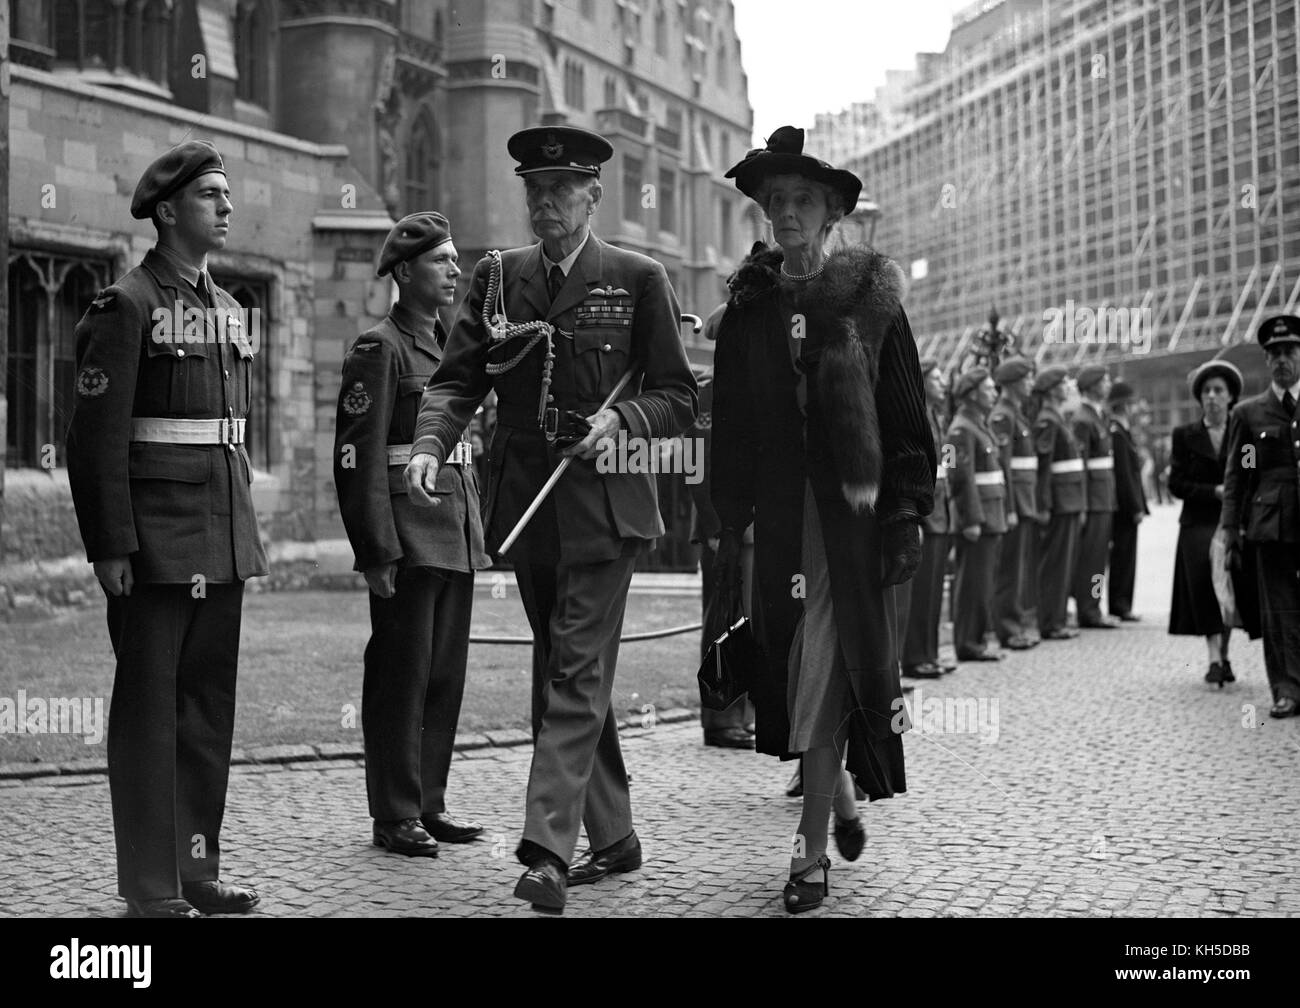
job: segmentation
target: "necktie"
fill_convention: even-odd
[[[1296,405],[1296,401],[1289,388],[1284,394],[1282,402],[1283,408],[1290,415],[1294,417]]]
[[[200,271],[197,279],[195,285],[197,293],[201,301],[205,306],[212,307],[214,303],[206,272]]]
[[[558,264],[552,266],[548,275],[548,288],[551,302],[554,303],[560,290],[564,286],[565,277],[563,272]]]

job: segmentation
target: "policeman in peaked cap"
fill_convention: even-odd
[[[1132,610],[1136,571],[1138,526],[1148,513],[1141,477],[1141,461],[1130,427],[1129,407],[1135,396],[1135,391],[1129,383],[1115,380],[1108,395],[1109,427],[1113,451],[1116,506],[1112,526],[1112,539],[1109,552],[1108,611],[1111,616],[1125,622],[1135,622],[1140,619]]]
[[[600,167],[613,154],[609,141],[587,130],[557,126],[522,130],[508,141],[537,243],[481,259],[453,327],[442,362],[422,401],[405,482],[414,503],[434,506],[440,470],[479,403],[493,389],[498,399],[489,499],[483,516],[488,550],[498,552],[564,456],[573,460],[508,551],[533,634],[533,720],[535,743],[519,858],[527,867],[515,890],[515,896],[549,912],[562,911],[568,887],[640,867],[641,859],[611,697],[626,595],[636,557],[664,532],[653,473],[597,470],[598,442],[675,437],[695,422],[697,389],[680,337],[680,310],[663,266],[645,256],[610,245],[591,233],[590,220],[601,200]],[[634,366],[639,373],[606,408],[604,402]],[[592,849],[574,859],[578,833],[584,825]],[[501,299],[487,302],[490,283]]]
[[[995,369],[993,377],[1000,390],[999,398],[990,415],[989,428],[998,447],[1009,481],[1008,496],[1017,521],[1009,524],[1000,546],[993,604],[994,628],[1003,647],[1020,651],[1037,644],[1036,577],[1038,527],[1036,523],[1039,509],[1036,495],[1038,461],[1033,439],[1031,422],[1025,414],[1033,390],[1034,364],[1028,358],[1016,356],[1006,359]]]
[[[1062,413],[1062,407],[1069,395],[1066,369],[1054,366],[1040,371],[1033,386],[1039,402],[1034,427],[1034,442],[1038,460],[1037,502],[1039,507],[1038,522],[1043,531],[1039,545],[1038,583],[1039,597],[1038,619],[1041,639],[1045,641],[1072,639],[1078,633],[1066,626],[1069,588],[1073,578],[1081,517],[1085,509],[1084,464],[1078,444]]]
[[[1266,670],[1274,702],[1269,715],[1280,719],[1300,713],[1300,569],[1300,421],[1296,405],[1300,397],[1300,317],[1280,314],[1263,322],[1257,333],[1271,377],[1270,386],[1259,395],[1240,401],[1229,416],[1227,463],[1219,531],[1224,535],[1230,564],[1238,563],[1241,549],[1254,549]]]
[[[212,144],[195,139],[167,151],[143,172],[129,207],[133,218],[152,220],[159,239],[141,263],[97,296],[75,329],[77,369],[67,451],[72,494],[87,555],[107,596],[108,622],[116,663],[108,741],[108,761],[117,854],[118,889],[133,916],[180,917],[247,911],[260,899],[253,889],[219,880],[219,855],[231,746],[244,582],[269,572],[252,502],[245,427],[255,343],[245,332],[239,304],[207,275],[207,253],[225,248],[233,209],[224,164]],[[204,340],[155,325],[157,310],[173,320],[197,313],[207,320]]]
[[[1085,516],[1080,533],[1072,593],[1075,603],[1079,628],[1115,629],[1120,621],[1101,613],[1099,586],[1105,575],[1116,498],[1112,441],[1105,415],[1105,405],[1112,383],[1108,370],[1102,365],[1089,365],[1081,369],[1076,380],[1082,401],[1072,419],[1073,429],[1085,466]]]
[[[1001,655],[985,646],[985,632],[992,623],[992,604],[998,546],[1011,521],[1016,521],[1014,507],[1007,494],[1007,472],[986,420],[996,400],[996,386],[988,368],[976,367],[961,375],[953,388],[958,410],[950,426],[941,458],[948,463],[951,525],[956,531],[957,564],[953,590],[953,641],[958,661],[997,661]]]
[[[431,509],[416,508],[405,496],[402,475],[410,455],[421,394],[442,359],[446,336],[437,311],[454,303],[459,258],[446,217],[432,210],[406,215],[393,226],[380,251],[377,274],[394,276],[399,297],[383,321],[359,335],[344,360],[336,418],[334,477],[342,518],[360,571],[368,584],[372,634],[365,650],[362,713],[368,799],[374,845],[406,856],[436,856],[439,842],[466,843],[483,832],[479,824],[457,820],[447,812],[445,795],[465,680],[475,572],[491,563],[484,549],[477,480],[470,444],[462,434],[438,475],[435,488],[441,506]]]

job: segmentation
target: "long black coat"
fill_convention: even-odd
[[[789,733],[786,686],[790,650],[803,603],[794,590],[800,573],[805,483],[811,482],[825,544],[839,641],[856,701],[849,727],[848,767],[873,801],[906,789],[900,731],[907,725],[897,669],[897,630],[893,587],[882,586],[882,522],[890,519],[919,520],[932,511],[936,456],[926,411],[916,345],[901,304],[902,276],[895,263],[875,253],[854,249],[829,255],[823,274],[792,298],[805,323],[801,359],[807,378],[806,425],[797,400],[797,375],[790,358],[788,320],[780,308],[779,251],[764,251],[748,258],[732,282],[733,295],[720,327],[715,359],[712,497],[723,527],[738,531],[755,522],[755,624],[765,657],[753,690],[759,751],[787,757]],[[854,513],[845,496],[845,485],[879,487],[874,512]]]

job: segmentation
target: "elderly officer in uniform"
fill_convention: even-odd
[[[1099,365],[1089,365],[1081,369],[1076,380],[1081,402],[1072,419],[1074,436],[1079,444],[1085,467],[1086,512],[1080,532],[1072,589],[1079,628],[1110,629],[1118,627],[1119,621],[1100,612],[1101,584],[1105,576],[1114,513],[1117,506],[1111,436],[1105,416],[1105,405],[1112,383],[1107,369]]]
[[[1257,331],[1272,379],[1269,389],[1240,403],[1230,412],[1222,511],[1218,533],[1224,537],[1229,566],[1237,566],[1243,539],[1254,549],[1266,671],[1274,702],[1269,715],[1280,719],[1300,714],[1300,414],[1296,413],[1300,392],[1300,317],[1282,314],[1266,320]]]
[[[1033,390],[1034,364],[1024,357],[1012,357],[999,364],[992,377],[1000,389],[999,399],[989,416],[989,428],[999,448],[1009,481],[1008,496],[1017,522],[1009,522],[999,550],[993,608],[993,625],[1002,647],[1022,651],[1036,645],[1036,600],[1037,526],[1038,506],[1036,497],[1038,461],[1029,421],[1024,412]]]
[[[996,385],[988,369],[979,366],[961,375],[953,389],[958,406],[940,460],[948,469],[951,527],[957,530],[957,563],[953,594],[953,641],[958,661],[998,661],[1001,656],[985,646],[985,631],[991,624],[995,568],[1000,538],[1018,522],[1013,502],[1008,499],[1006,469],[986,420],[996,400]]]
[[[86,553],[107,596],[108,626],[116,662],[108,735],[108,765],[117,852],[118,888],[133,916],[185,918],[250,910],[259,900],[255,890],[219,880],[219,854],[231,749],[244,581],[268,572],[250,492],[251,468],[243,444],[255,345],[241,322],[239,304],[207,276],[207,254],[226,245],[233,207],[222,159],[211,143],[189,140],[156,159],[140,178],[129,209],[136,220],[152,220],[159,239],[140,265],[98,295],[76,328],[77,378],[67,451],[70,484]]]
[[[901,645],[901,675],[911,678],[937,678],[955,670],[955,666],[940,663],[938,653],[938,631],[944,585],[945,565],[952,541],[949,531],[947,467],[942,464],[942,449],[946,433],[946,384],[937,359],[927,358],[920,362],[926,397],[926,409],[937,456],[941,461],[937,467],[933,510],[922,522],[922,555],[917,571],[910,583],[910,596],[905,614],[900,604],[899,623],[906,627]]]
[[[1114,460],[1114,477],[1116,500],[1109,557],[1108,596],[1108,613],[1123,622],[1137,622],[1141,618],[1132,612],[1136,575],[1138,525],[1148,513],[1141,477],[1141,460],[1130,429],[1128,409],[1135,396],[1134,388],[1125,381],[1115,381],[1108,395],[1109,424]]]
[[[547,912],[563,910],[567,884],[585,884],[641,864],[611,693],[626,598],[635,560],[664,532],[653,474],[597,470],[600,439],[673,437],[695,421],[698,390],[680,338],[678,305],[662,265],[644,256],[606,244],[589,231],[589,218],[601,200],[600,165],[612,156],[611,144],[597,134],[571,127],[541,127],[518,132],[508,140],[538,244],[485,257],[477,266],[441,363],[422,402],[406,484],[414,502],[431,504],[438,472],[470,415],[492,388],[498,395],[498,423],[491,447],[491,472],[484,522],[489,551],[496,553],[565,455],[573,461],[508,553],[534,637],[533,761],[527,790],[525,828],[516,856],[527,866],[514,895]],[[608,407],[601,406],[633,368],[639,374]],[[582,825],[591,848],[569,867]]]
[[[1039,396],[1040,404],[1034,427],[1034,442],[1038,457],[1038,522],[1043,531],[1039,546],[1038,583],[1038,620],[1041,640],[1068,640],[1078,635],[1066,625],[1069,591],[1076,560],[1079,529],[1085,506],[1085,469],[1079,446],[1062,413],[1062,407],[1070,396],[1065,368],[1053,366],[1043,370],[1034,381],[1034,392]]]
[[[406,497],[403,475],[410,453],[421,395],[441,358],[447,335],[436,312],[454,302],[459,259],[446,217],[433,211],[404,216],[391,230],[381,250],[377,275],[392,274],[400,294],[384,321],[360,335],[345,358],[336,422],[334,473],[340,508],[357,563],[368,584],[372,634],[365,651],[362,708],[367,790],[375,845],[407,856],[436,856],[439,842],[468,842],[483,832],[479,824],[457,821],[445,809],[445,791],[465,682],[475,569],[487,566],[471,445],[462,433],[438,475],[434,490],[441,507],[417,510]]]

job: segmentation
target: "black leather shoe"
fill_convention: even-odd
[[[834,832],[835,843],[840,854],[846,861],[856,861],[863,850],[867,837],[865,829],[862,825],[860,816],[848,821],[842,820],[837,815],[835,819]]]
[[[1041,640],[1048,641],[1072,640],[1078,637],[1078,631],[1067,628],[1056,629],[1044,631],[1041,635]]]
[[[1001,661],[1001,656],[995,653],[986,650],[979,652],[974,652],[958,654],[956,659],[960,662],[986,662]]]
[[[1300,710],[1300,706],[1295,699],[1288,697],[1282,697],[1272,706],[1269,712],[1271,717],[1281,719],[1296,716]]]
[[[922,679],[936,679],[941,677],[944,673],[943,669],[935,664],[926,662],[920,665],[910,666],[903,666],[901,673],[903,677]]]
[[[1114,629],[1119,628],[1121,622],[1110,617],[1103,616],[1099,620],[1083,622],[1079,622],[1079,627],[1085,629]]]
[[[1002,642],[1002,646],[1010,650],[1028,650],[1034,646],[1034,642],[1023,636],[1016,636],[1007,639],[1006,641]]]
[[[392,822],[375,821],[373,827],[373,842],[375,846],[382,847],[390,852],[411,856],[436,857],[438,852],[438,843],[424,828],[418,818],[409,818]]]
[[[435,815],[422,817],[421,825],[437,842],[454,843],[467,843],[472,841],[484,832],[484,827],[477,823],[468,821],[458,821],[445,811]]]
[[[226,914],[247,912],[258,904],[260,897],[256,890],[250,887],[231,884],[219,881],[186,882],[181,886],[185,899],[203,914]]]
[[[704,734],[704,746],[751,750],[755,749],[755,740],[754,736],[741,727],[730,727]]]
[[[950,674],[956,671],[959,666],[942,663],[940,663],[939,666],[944,674]]]
[[[1221,690],[1224,683],[1223,669],[1220,662],[1211,662],[1206,673],[1204,678],[1205,682],[1212,684],[1217,684]]]
[[[202,916],[201,912],[185,898],[163,898],[159,899],[137,900],[127,899],[128,917],[145,918],[198,918]]]
[[[557,862],[548,858],[540,859],[521,876],[514,890],[514,896],[531,904],[534,910],[547,913],[562,913],[566,900],[566,881],[565,868]]]
[[[1130,612],[1131,613],[1126,613],[1118,614],[1118,619],[1124,622],[1140,622],[1142,618],[1138,615]]]
[[[570,886],[593,883],[610,875],[638,870],[642,864],[642,850],[635,830],[622,840],[600,851],[587,850],[574,861],[567,871],[567,882]]]
[[[1236,678],[1232,670],[1230,662],[1226,659],[1221,662],[1222,674],[1222,679],[1224,683],[1236,682]]]

